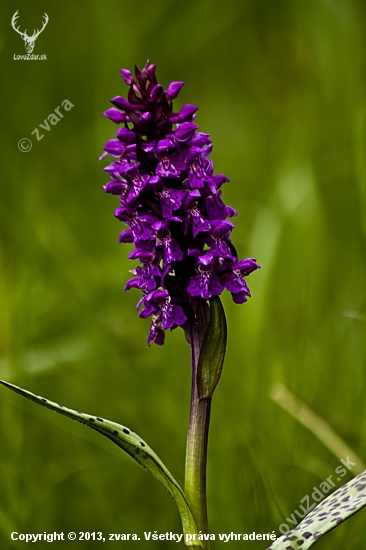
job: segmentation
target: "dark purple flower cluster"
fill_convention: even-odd
[[[119,242],[133,243],[135,247],[128,257],[141,263],[133,272],[134,277],[127,282],[125,289],[138,288],[144,293],[137,306],[142,308],[138,316],[152,319],[148,343],[164,344],[164,330],[186,325],[192,314],[192,296],[204,301],[226,289],[230,291],[235,303],[242,304],[251,295],[244,278],[259,267],[254,259],[238,260],[230,235],[234,225],[226,219],[236,215],[235,210],[223,203],[221,187],[228,179],[225,175],[213,174],[213,162],[208,157],[213,147],[209,135],[198,131],[198,125],[194,123],[198,107],[187,103],[177,112],[173,111],[172,100],[178,96],[184,82],[172,82],[166,90],[157,82],[154,65],[147,63],[141,72],[135,67],[135,78],[125,68],[120,72],[129,89],[127,100],[118,96],[110,101],[115,106],[104,113],[108,118],[120,126],[114,139],[108,140],[101,158],[108,154],[117,159],[104,169],[111,179],[105,186],[105,192],[120,196],[120,203],[114,215],[129,227],[120,234]]]

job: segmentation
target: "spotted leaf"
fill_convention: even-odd
[[[344,485],[317,505],[302,521],[299,525],[275,541],[267,550],[297,550],[300,548],[304,550],[309,548],[322,536],[333,529],[363,508],[366,504],[366,471]]]
[[[180,512],[181,519],[184,533],[189,534],[198,533],[195,521],[188,503],[182,489],[169,471],[153,450],[135,433],[124,426],[108,420],[91,415],[78,412],[53,402],[7,382],[0,380],[1,384],[28,399],[36,403],[86,425],[108,438],[128,454],[144,468],[150,472],[156,479],[160,481],[174,499]],[[188,542],[185,544],[194,548],[202,548],[202,542]]]

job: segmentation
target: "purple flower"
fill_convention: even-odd
[[[157,220],[156,216],[152,214],[148,213],[141,213],[140,215],[136,212],[135,208],[130,206],[129,207],[121,206],[116,209],[115,213],[115,217],[124,222],[129,226],[132,232],[133,238],[133,242],[137,243],[140,239],[145,240],[149,240],[153,233],[152,226]]]
[[[111,101],[113,107],[105,111],[105,116],[119,126],[115,138],[105,143],[103,158],[108,154],[116,160],[104,168],[110,179],[103,189],[107,193],[120,196],[120,204],[114,215],[128,227],[120,233],[119,242],[135,245],[128,257],[141,263],[131,271],[133,277],[125,284],[125,289],[137,288],[144,294],[138,304],[140,318],[152,318],[148,343],[164,344],[164,331],[180,326],[186,329],[193,316],[192,300],[200,300],[204,303],[213,296],[219,296],[226,287],[235,303],[244,303],[251,294],[244,278],[260,267],[254,259],[239,260],[230,235],[235,226],[228,218],[236,215],[236,211],[223,203],[221,187],[230,180],[222,174],[214,174],[212,159],[208,158],[212,150],[212,143],[209,134],[200,132],[195,122],[198,106],[186,103],[178,112],[173,110],[172,100],[177,97],[184,83],[172,82],[165,91],[157,81],[155,65],[147,63],[142,70],[136,69],[134,77],[126,68],[121,70],[122,77],[128,88],[127,99],[117,95]]]
[[[156,156],[160,161],[156,167],[156,173],[158,177],[165,178],[175,178],[179,177],[180,173],[179,172],[172,162],[170,153],[174,150],[174,143],[168,139],[163,139],[165,140],[160,140],[157,144],[155,152]]]
[[[184,82],[172,82],[169,86],[165,94],[168,101],[177,97],[180,91],[180,90],[184,84]]]
[[[199,257],[197,269],[199,274],[191,278],[190,282],[187,288],[188,293],[192,296],[200,296],[206,300],[215,295],[220,295],[224,288],[218,277],[217,270],[215,264],[215,260],[211,254],[207,254]]]
[[[119,158],[125,151],[125,147],[121,144],[119,140],[113,139],[107,142],[104,147],[104,150],[111,155],[116,157]]]
[[[198,201],[201,197],[199,190],[193,190],[195,191],[188,192],[185,200],[184,201],[184,205],[186,212],[186,216],[184,222],[184,230],[186,234],[187,234],[191,228],[191,231],[195,239],[200,232],[206,232],[210,231],[211,227],[209,221],[205,219],[201,211],[198,206]]]
[[[185,122],[181,124],[180,124],[176,130],[174,136],[177,141],[181,142],[185,142],[192,138],[194,133],[198,127],[197,125],[189,122]]]
[[[157,246],[161,246],[163,248],[164,266],[165,267],[172,264],[174,262],[183,260],[184,256],[183,252],[180,248],[178,243],[174,239],[170,230],[168,222],[164,220],[156,222],[152,227],[156,235],[160,240]],[[181,221],[176,219],[175,221]]]
[[[164,219],[171,218],[173,214],[173,211],[179,210],[181,206],[184,193],[183,191],[178,190],[166,187],[161,179],[158,180],[154,189],[155,193],[159,196],[162,215]],[[150,181],[150,183],[156,183]]]
[[[131,288],[138,288],[149,292],[156,289],[161,279],[161,275],[159,267],[151,262],[147,261],[141,266],[137,266],[136,269],[131,271],[132,274],[136,276],[128,281],[125,286],[125,290],[129,290]]]
[[[251,296],[249,289],[244,278],[252,272],[260,267],[252,257],[241,261],[237,261],[231,266],[230,270],[224,278],[225,280],[224,285],[232,294],[233,301],[236,303],[241,304],[248,300],[246,298]]]
[[[164,329],[175,328],[175,326],[180,326],[184,324],[187,319],[181,307],[176,305],[172,305],[169,293],[165,290],[156,290],[143,297],[139,304],[143,304],[144,306],[139,315],[141,317],[147,317],[153,314],[157,317],[158,315]]]
[[[114,108],[110,108],[104,112],[104,115],[117,124],[119,124],[123,122],[127,122],[127,116],[123,113],[121,113],[118,109]]]
[[[165,333],[162,329],[159,323],[153,315],[149,333],[148,339],[148,343],[149,347],[152,343],[154,343],[160,346],[164,344],[165,337]]]
[[[217,193],[213,193],[207,196],[205,205],[208,217],[211,220],[224,220],[228,217],[236,216],[237,214],[235,210],[231,207],[225,205],[221,198],[222,190]]]
[[[211,223],[210,244],[210,253],[218,258],[226,258],[231,259],[233,256],[233,247],[230,240],[230,233],[234,228],[234,224],[227,220],[222,221],[215,221]]]
[[[198,109],[199,108],[193,105],[187,104],[177,113],[170,117],[171,122],[175,123],[190,122],[195,118],[195,114]]]
[[[165,290],[154,290],[143,297],[138,304],[139,308],[142,304],[144,308],[140,311],[139,316],[145,318],[152,316],[152,322],[148,342],[149,344],[153,342],[161,345],[164,341],[164,334],[162,330],[174,329],[185,324],[187,319],[181,307],[177,305],[172,305],[169,293]]]

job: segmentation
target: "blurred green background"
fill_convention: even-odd
[[[2,77],[0,224],[0,377],[68,406],[126,424],[147,440],[183,484],[185,438],[189,407],[190,366],[189,349],[181,330],[167,335],[165,347],[147,347],[148,321],[138,319],[135,309],[139,291],[122,292],[134,263],[127,260],[128,246],[116,243],[122,226],[112,215],[118,200],[102,193],[107,180],[97,159],[106,140],[113,137],[117,127],[102,115],[112,96],[127,94],[118,70],[144,64],[148,58],[157,65],[157,76],[165,87],[174,79],[187,82],[175,105],[199,104],[197,123],[213,137],[215,170],[231,177],[224,191],[225,201],[239,210],[233,239],[241,257],[255,256],[263,268],[248,279],[253,298],[242,307],[233,305],[229,293],[223,297],[229,326],[228,352],[222,379],[214,397],[209,450],[208,491],[211,533],[273,532],[300,504],[300,500],[334,472],[341,457],[333,453],[270,398],[269,388],[280,381],[329,423],[342,439],[366,462],[365,285],[366,248],[365,77],[366,6],[364,0],[262,0],[132,1],[27,2],[1,2],[0,58]],[[173,501],[158,483],[101,436],[0,388],[0,549],[22,548],[25,544],[10,542],[10,532],[99,531],[106,533],[181,532],[180,522]],[[365,511],[320,540],[317,549],[365,549]],[[44,11],[49,15],[49,24],[36,41],[34,54],[47,54],[47,61],[14,61],[13,54],[25,54],[23,39],[12,30],[10,20],[18,9],[20,30],[39,28]],[[74,105],[38,142],[31,133],[65,98]],[[140,541],[133,548],[175,548],[177,543]],[[33,140],[31,152],[21,152],[17,145],[21,137]],[[98,542],[74,542],[73,548],[97,547]],[[258,541],[245,546],[264,550],[266,544]],[[115,548],[118,543],[106,542],[102,547]],[[225,547],[217,540],[212,550]]]

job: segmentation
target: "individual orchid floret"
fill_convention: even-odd
[[[217,296],[221,294],[224,289],[223,285],[220,281],[218,274],[219,268],[219,261],[209,252],[198,258],[197,265],[198,275],[191,278],[187,290],[191,296],[200,296],[205,300],[207,300],[213,296]]]

